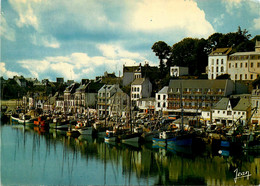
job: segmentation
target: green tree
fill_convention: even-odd
[[[205,68],[207,65],[207,41],[204,39],[200,39],[186,38],[181,41],[177,43],[172,46],[172,51],[169,63],[166,65],[171,66],[177,65],[176,66],[188,67],[189,69],[189,74],[194,75],[199,75],[203,72],[205,72]]]
[[[151,49],[152,49],[156,56],[158,56],[158,57],[160,61],[159,68],[160,68],[161,76],[164,77],[165,75],[166,70],[165,67],[165,61],[167,61],[170,55],[171,49],[171,48],[168,44],[163,41],[159,41],[155,43],[154,43]]]

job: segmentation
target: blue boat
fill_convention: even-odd
[[[153,144],[155,144],[159,146],[165,147],[167,144],[167,139],[159,138],[152,138]]]
[[[228,141],[221,141],[220,147],[221,146],[222,147],[226,147],[226,148],[230,147],[230,142]]]
[[[168,139],[167,140],[167,146],[191,146],[192,144],[192,137],[190,136],[178,136]]]

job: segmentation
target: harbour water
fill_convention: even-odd
[[[244,152],[232,154],[232,153],[224,150],[217,153],[208,148],[194,152],[194,149],[177,148],[171,149],[166,149],[155,146],[151,144],[105,144],[103,138],[88,136],[80,136],[76,138],[68,137],[63,133],[59,131],[41,131],[36,127],[28,127],[21,125],[16,125],[6,124],[1,126],[1,184],[4,185],[173,185],[193,184],[200,185],[256,185],[260,184],[260,152]]]

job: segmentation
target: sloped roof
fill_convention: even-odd
[[[250,102],[249,99],[243,98],[222,98],[213,108],[213,109],[220,110],[226,110],[228,106],[229,101],[230,102],[232,110],[246,111],[250,106]]]
[[[183,80],[170,80],[169,87],[170,88],[181,88],[182,85],[182,88],[212,88],[214,89],[219,88],[224,89],[226,86],[228,81],[230,81],[231,80],[221,79],[216,80],[198,79],[187,79]]]
[[[145,78],[138,78],[134,80],[131,85],[142,85],[145,80]]]
[[[167,94],[168,92],[168,86],[164,86],[158,93],[159,94]]]
[[[232,109],[235,110],[245,111],[250,107],[250,103],[249,99],[241,98],[237,105]]]
[[[210,55],[227,55],[231,52],[232,48],[218,48],[216,49],[209,54]]]

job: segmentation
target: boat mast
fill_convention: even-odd
[[[181,106],[180,104],[181,110],[181,131],[183,131],[183,103],[182,96],[183,92],[182,87],[182,81],[181,79],[180,90],[181,88],[180,93],[180,100],[181,98],[180,102]]]

